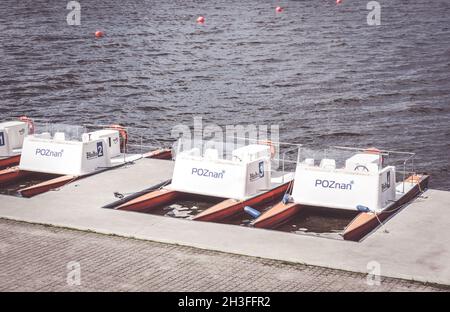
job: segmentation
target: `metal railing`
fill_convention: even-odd
[[[405,193],[405,182],[408,176],[412,174],[416,174],[414,159],[417,153],[410,152],[390,150],[375,150],[383,157],[390,157],[393,155],[403,156],[407,158],[400,159],[403,170],[399,171],[402,175],[402,192]],[[371,148],[358,148],[350,147],[336,146],[332,146],[332,148],[349,151],[364,153],[371,151]],[[407,170],[408,164],[412,165],[411,166],[411,171]]]

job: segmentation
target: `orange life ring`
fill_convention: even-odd
[[[120,125],[111,125],[110,128],[119,132],[120,138],[120,144],[121,152],[123,152],[127,149],[126,148],[128,141],[128,134],[125,128],[126,127],[124,127]]]
[[[414,183],[418,185],[421,180],[421,176],[419,175],[412,175],[408,177],[405,181],[406,182]]]
[[[19,120],[23,122],[27,123],[28,129],[28,134],[30,135],[34,134],[35,128],[34,123],[32,119],[27,117],[28,116],[23,116],[19,117]]]
[[[276,150],[274,144],[273,145],[272,141],[268,140],[266,141],[261,141],[260,144],[268,145],[270,148],[270,152],[272,160],[274,158],[276,154]]]
[[[382,151],[374,147],[371,147],[366,149],[365,148],[364,152],[372,154],[380,154],[381,152]]]
[[[374,147],[372,147],[365,149],[364,152],[369,154],[373,154],[380,155],[381,159],[381,165],[384,166],[384,158],[382,154],[381,150],[378,149]]]

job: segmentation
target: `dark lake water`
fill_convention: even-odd
[[[432,174],[431,187],[450,191],[450,0],[380,0],[382,26],[367,26],[367,1],[345,0],[338,6],[334,0],[300,1],[205,1],[81,0],[81,26],[68,26],[66,22],[67,0],[2,0],[0,4],[0,112],[3,119],[24,114],[34,117],[75,124],[84,123],[117,123],[142,128],[144,133],[165,143],[172,141],[171,129],[176,124],[192,125],[194,115],[219,125],[234,124],[279,124],[281,140],[319,147],[330,145],[368,146],[417,152],[416,167]],[[107,34],[104,38],[95,39],[93,34],[99,28]],[[206,24],[198,25],[194,22],[199,15],[205,16]],[[282,14],[276,14],[274,9],[278,4],[286,8]]]

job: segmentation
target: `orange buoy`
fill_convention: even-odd
[[[19,120],[24,122],[27,123],[28,129],[28,134],[32,135],[34,132],[35,128],[34,123],[32,119],[27,117],[28,116],[23,116],[19,117]]]
[[[279,6],[277,6],[275,10],[276,10],[277,13],[279,13],[283,12],[283,8]]]
[[[268,145],[270,148],[270,152],[272,160],[274,158],[276,154],[276,150],[274,145],[271,140],[268,140],[264,141],[260,141],[259,144],[266,145]]]
[[[372,154],[380,154],[381,152],[382,151],[374,147],[370,147],[366,149],[365,148],[364,152]]]
[[[120,125],[112,125],[108,128],[118,131],[120,136],[120,146],[121,152],[125,152],[128,141],[128,134],[125,128],[126,127],[124,127]]]
[[[98,38],[100,38],[104,36],[104,32],[102,31],[96,31],[95,33],[95,37]]]
[[[365,153],[372,154],[380,155],[381,159],[381,165],[384,166],[384,159],[382,151],[374,147],[370,147],[366,149],[364,149],[364,151]]]
[[[199,16],[197,19],[197,23],[200,24],[204,24],[205,22],[205,18],[203,16]]]

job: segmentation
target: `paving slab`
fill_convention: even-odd
[[[231,225],[191,221],[140,213],[100,208],[116,199],[113,192],[128,193],[136,192],[169,179],[172,174],[173,162],[161,160],[143,159],[131,165],[101,173],[65,186],[57,191],[53,191],[28,199],[0,195],[0,217],[8,219],[66,227],[174,244],[185,245],[205,249],[312,265],[355,272],[367,273],[375,264],[379,265],[380,274],[384,276],[441,284],[450,285],[450,223],[450,217],[446,212],[450,206],[450,193],[444,191],[428,190],[366,239],[361,242],[352,242],[286,233],[277,231],[242,227]]]
[[[181,292],[208,291],[344,291],[370,292],[393,291],[449,291],[450,287],[445,287],[390,278],[382,278],[376,283],[368,283],[367,274],[356,273],[232,254],[194,248],[133,239],[7,220],[0,220],[0,291],[177,291]],[[79,269],[79,279],[74,283],[73,276],[69,273],[75,268]]]

